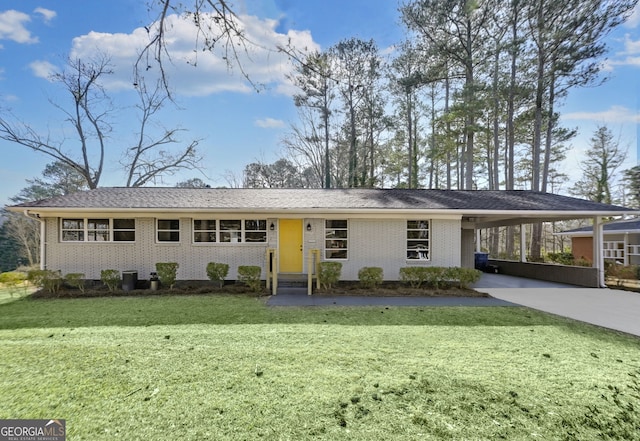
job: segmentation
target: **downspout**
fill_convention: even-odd
[[[46,250],[45,246],[46,228],[46,224],[45,220],[41,219],[39,215],[30,213],[29,210],[24,210],[24,215],[29,218],[38,221],[40,224],[40,269],[46,269]]]

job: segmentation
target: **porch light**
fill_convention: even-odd
[[[308,231],[312,231],[312,228],[310,223],[307,223],[306,230]]]
[[[274,231],[275,230],[275,226],[273,222],[270,224],[269,230],[270,228],[270,231]]]

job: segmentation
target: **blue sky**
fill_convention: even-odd
[[[8,110],[43,133],[60,134],[61,115],[47,100],[61,104],[66,97],[46,77],[61,66],[68,55],[86,57],[99,50],[110,54],[116,72],[106,86],[116,105],[133,105],[131,66],[138,46],[146,36],[144,29],[152,20],[143,0],[5,0],[0,3],[0,112]],[[200,177],[213,185],[226,185],[229,172],[240,176],[244,165],[257,160],[269,162],[276,160],[281,151],[280,142],[296,116],[286,75],[292,68],[284,56],[274,52],[256,50],[244,67],[252,78],[267,85],[266,90],[256,93],[237,72],[228,72],[224,64],[204,55],[198,55],[198,68],[191,67],[185,60],[193,61],[193,36],[190,30],[176,21],[173,30],[175,38],[172,44],[173,62],[169,74],[180,109],[165,107],[162,116],[165,126],[185,128],[180,137],[184,142],[201,138],[200,149],[205,158],[202,164],[206,177],[195,172],[167,178],[166,186],[191,177]],[[246,0],[234,2],[250,37],[269,48],[290,41],[299,47],[326,48],[345,38],[374,39],[384,51],[404,38],[395,0]],[[575,140],[564,170],[575,178],[582,152],[588,147],[588,139],[599,124],[607,124],[629,149],[626,168],[636,165],[640,111],[640,32],[640,14],[634,14],[631,20],[608,37],[611,49],[606,62],[606,73],[611,79],[601,87],[572,90],[562,109],[564,125],[579,128],[580,136]],[[25,179],[36,177],[51,158],[0,140],[0,204],[8,203],[8,198],[26,186]],[[128,143],[135,128],[135,115],[124,110],[114,122],[110,142],[118,152]],[[119,155],[110,154],[102,185],[123,185],[124,179],[118,168]]]

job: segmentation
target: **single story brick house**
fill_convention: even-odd
[[[236,279],[239,265],[257,265],[263,269],[263,281],[270,268],[280,274],[306,274],[310,271],[308,257],[315,255],[322,261],[342,262],[342,280],[357,280],[359,269],[366,266],[382,266],[385,280],[398,280],[400,268],[410,266],[474,267],[476,228],[566,219],[618,216],[634,212],[627,208],[596,203],[565,196],[520,190],[508,191],[483,191],[396,189],[197,189],[146,187],[142,188],[101,188],[8,207],[10,211],[21,212],[41,222],[41,260],[43,268],[85,274],[86,279],[98,279],[102,269],[135,270],[144,279],[153,271],[157,262],[179,262],[178,278],[182,280],[207,280],[206,267],[208,262],[222,262],[230,265],[229,279]],[[269,250],[276,259],[269,260]]]
[[[636,218],[632,218],[605,223],[603,227],[603,244],[602,251],[604,259],[627,265],[640,265],[640,219]],[[593,228],[588,226],[561,232],[555,234],[570,237],[572,254],[577,259],[584,259],[590,262],[593,262]]]

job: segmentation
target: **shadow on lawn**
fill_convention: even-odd
[[[109,296],[88,298],[41,299],[31,296],[0,306],[0,329],[64,327],[119,326],[163,326],[201,324],[221,325],[238,324],[295,324],[371,326],[523,326],[564,325],[574,322],[522,307],[413,307],[409,306],[393,307],[388,306],[344,307],[328,306],[273,308],[265,306],[267,297],[243,294],[163,294],[150,296],[117,294]]]

